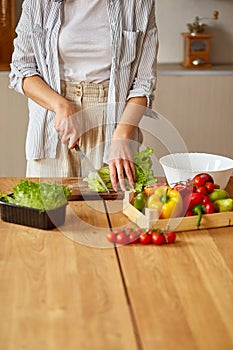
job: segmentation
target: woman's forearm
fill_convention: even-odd
[[[140,97],[134,97],[128,100],[122,116],[120,121],[113,135],[113,139],[123,138],[126,139],[131,139],[131,138],[134,133],[135,129],[138,125],[142,117],[144,112],[147,105],[147,98],[144,96]]]
[[[24,78],[23,87],[24,92],[26,96],[30,98],[43,107],[55,113],[54,123],[54,127],[61,139],[62,143],[69,143],[69,148],[74,148],[78,140],[80,134],[79,129],[79,124],[77,124],[77,119],[75,113],[75,108],[74,104],[56,92],[51,88],[38,76],[33,76],[31,77]]]
[[[43,79],[36,75],[35,76],[29,77],[24,78],[23,83],[23,88],[25,95],[43,107],[47,109],[56,113],[59,109],[67,107],[69,105],[69,101],[56,92],[45,83]]]

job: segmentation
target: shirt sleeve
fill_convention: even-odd
[[[32,32],[29,9],[29,8],[25,1],[23,4],[21,17],[16,28],[16,32],[17,36],[14,40],[14,49],[10,66],[9,83],[9,88],[13,89],[20,93],[24,94],[22,86],[24,77],[27,77],[35,75],[39,75],[37,68],[36,61],[34,56],[32,44],[31,40]]]
[[[147,107],[151,107],[153,95],[153,93],[156,87],[157,77],[157,64],[158,42],[158,38],[157,27],[155,17],[154,6],[150,16],[148,25],[144,40],[136,77],[135,78],[131,89],[128,95],[127,100],[134,97],[145,96],[147,97]]]

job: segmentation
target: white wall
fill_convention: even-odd
[[[167,63],[182,62],[182,38],[180,32],[187,32],[187,23],[193,23],[195,16],[201,17],[212,17],[213,11],[215,10],[219,11],[219,20],[203,20],[204,23],[208,24],[208,28],[206,32],[211,33],[213,37],[211,44],[211,63],[233,63],[233,0],[155,0],[156,3],[157,21],[159,32],[159,37],[160,45],[158,59],[158,63]],[[22,0],[15,0],[16,8],[16,17],[18,18],[21,11],[21,6]]]
[[[0,177],[6,177],[4,176],[15,177],[19,176],[21,177],[25,176],[26,171],[25,148],[25,142],[28,118],[27,101],[26,97],[8,88],[9,82],[7,73],[0,73]]]
[[[211,31],[214,35],[212,50],[212,60],[217,63],[233,63],[233,0],[155,0],[157,7],[157,18],[160,44],[159,55],[159,63],[166,63],[180,62],[182,58],[182,42],[180,33],[186,30],[186,23],[192,22],[195,16],[212,16],[213,10],[218,10],[220,14],[219,20],[211,23]],[[207,88],[203,93],[202,103],[199,107],[199,99],[195,93],[195,85],[191,88],[194,90],[196,105],[189,108],[188,96],[186,89],[186,78],[182,77],[159,77],[158,86],[158,96],[155,109],[168,118],[178,130],[187,143],[190,150],[203,151],[221,153],[232,157],[232,151],[229,138],[225,138],[224,130],[215,121],[212,127],[220,128],[221,138],[214,138],[213,147],[210,139],[202,139],[198,145],[194,143],[198,140],[189,136],[189,118],[180,119],[180,115],[190,115],[190,110],[198,116],[197,120],[192,122],[201,123],[204,113],[201,108],[207,108],[208,116],[212,117],[212,110],[208,111],[209,106],[218,112],[221,107],[223,112],[219,114],[222,121],[224,117],[224,127],[232,129],[232,83],[228,84],[223,83],[211,82],[212,89]],[[8,89],[8,75],[0,72],[0,157],[1,161],[0,168],[0,176],[25,176],[25,153],[24,148],[28,116],[26,97]],[[17,11],[19,15],[21,6],[21,0],[16,0]],[[218,95],[218,100],[213,92],[213,88]],[[197,131],[199,126],[193,125]],[[193,96],[191,91],[189,97]],[[228,131],[232,136],[232,131]],[[187,96],[184,98],[185,91]]]
[[[233,0],[156,0],[157,13],[156,14],[159,33],[159,41],[160,43],[158,61],[160,63],[165,63],[182,62],[182,56],[183,44],[180,32],[188,32],[186,23],[192,23],[197,15],[199,17],[212,17],[213,11],[215,10],[219,11],[219,20],[204,20],[202,21],[208,25],[206,32],[211,33],[213,37],[211,45],[211,63],[233,63]]]

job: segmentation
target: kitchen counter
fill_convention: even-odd
[[[233,64],[214,64],[209,68],[201,68],[196,67],[192,68],[186,68],[181,65],[182,64],[176,63],[158,63],[157,68],[158,76],[171,75],[233,75]],[[9,76],[9,72],[7,71],[0,71],[0,76]]]
[[[216,350],[233,348],[233,334],[232,330],[233,318],[233,258],[232,251],[233,227],[181,232],[177,233],[177,240],[174,244],[161,246],[132,245],[113,247],[106,239],[106,233],[112,228],[123,226],[133,226],[122,212],[122,200],[108,201],[73,201],[68,204],[65,225],[58,229],[46,231],[8,223],[0,221],[0,306],[1,310],[0,329],[0,339],[1,349],[65,350],[105,350],[150,350],[154,349],[165,350]],[[0,178],[0,191],[10,191],[19,178]],[[227,188],[233,197],[233,177]]]
[[[209,68],[196,67],[192,68],[186,68],[181,65],[182,64],[176,63],[167,64],[163,63],[159,63],[157,69],[158,67],[158,76],[169,76],[173,75],[178,76],[198,76],[202,75],[207,76],[232,76],[233,74],[233,64],[219,64],[213,65]]]

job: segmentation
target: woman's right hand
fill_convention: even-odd
[[[69,142],[69,148],[74,148],[80,136],[80,127],[78,122],[75,108],[73,103],[68,100],[64,97],[54,91],[40,76],[36,75],[31,77],[25,77],[23,81],[23,90],[26,96],[27,96],[46,109],[54,112],[55,114],[54,126],[60,137],[63,144]]]
[[[64,144],[68,143],[68,145],[70,149],[74,148],[78,141],[80,136],[80,126],[78,121],[76,112],[73,104],[69,101],[64,99],[62,104],[60,104],[54,109],[55,115],[54,126],[55,128],[58,133],[62,143]]]

